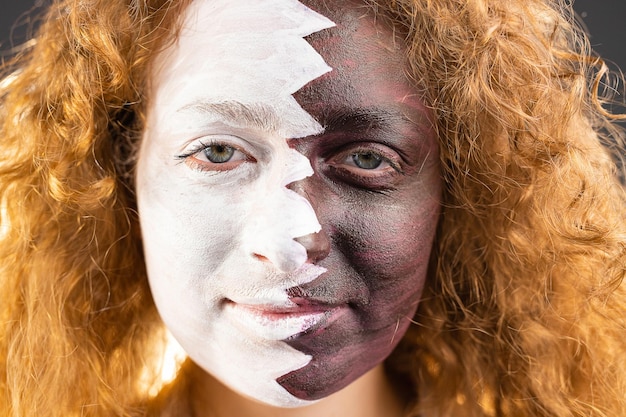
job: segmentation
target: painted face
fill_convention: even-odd
[[[191,357],[202,368],[235,391],[268,404],[285,407],[304,405],[340,390],[383,361],[401,339],[419,302],[439,212],[440,183],[437,145],[428,112],[404,74],[404,55],[388,29],[375,26],[373,18],[343,3],[334,10],[322,10],[332,21],[294,0],[195,0],[185,14],[185,24],[179,40],[157,58],[152,80],[146,128],[137,166],[137,195],[148,274],[155,302],[166,325]]]

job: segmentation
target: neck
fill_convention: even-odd
[[[191,415],[195,417],[314,417],[321,416],[362,417],[400,417],[404,415],[402,398],[393,388],[381,364],[367,373],[344,389],[311,405],[295,408],[279,408],[260,403],[242,396],[223,385],[201,369],[194,365],[188,368],[189,388],[188,392]]]

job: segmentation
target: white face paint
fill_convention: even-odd
[[[303,37],[334,25],[331,21],[293,0],[194,0],[187,10],[180,39],[157,58],[153,75],[146,128],[137,166],[137,196],[149,279],[155,302],[166,325],[197,364],[236,391],[269,404],[286,407],[308,404],[288,393],[275,379],[306,365],[311,358],[281,341],[314,326],[334,320],[335,310],[292,313],[295,307],[286,294],[286,289],[312,281],[326,270],[308,263],[306,249],[293,239],[321,230],[310,202],[285,186],[313,174],[308,159],[289,147],[285,139],[319,134],[323,129],[296,101],[291,95],[310,81],[331,70]]]

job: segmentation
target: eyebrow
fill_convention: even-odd
[[[182,107],[179,111],[214,115],[219,116],[221,121],[235,127],[252,127],[264,131],[275,132],[279,130],[279,118],[275,111],[271,106],[261,103],[244,104],[237,101],[224,101],[218,102],[198,101]]]
[[[381,130],[386,129],[397,131],[397,128],[400,123],[408,123],[415,124],[401,111],[397,109],[389,109],[374,106],[373,107],[350,109],[332,109],[324,113],[322,123],[326,132],[345,131],[359,131],[363,132],[377,129]]]

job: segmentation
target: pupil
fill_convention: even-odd
[[[224,163],[229,161],[232,157],[235,151],[233,147],[225,145],[211,145],[204,150],[205,155],[210,162],[215,163]]]
[[[365,153],[357,153],[352,156],[353,161],[357,167],[364,169],[374,169],[379,167],[382,163],[382,159],[380,156],[370,152]]]

